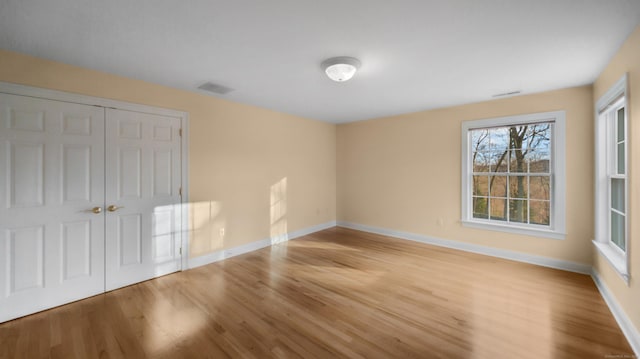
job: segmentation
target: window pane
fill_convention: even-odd
[[[626,246],[625,241],[625,217],[619,214],[612,211],[611,214],[611,241],[617,246],[624,251]]]
[[[543,152],[536,150],[529,150],[525,151],[515,150],[510,151],[510,172],[515,173],[524,173],[528,172],[533,173],[549,173],[550,167],[550,157],[549,152]]]
[[[478,218],[487,219],[488,217],[488,198],[484,197],[474,197],[473,200],[473,216],[474,218]]]
[[[528,154],[528,159],[529,163],[530,173],[550,173],[550,156],[549,152],[534,151]]]
[[[482,142],[481,137],[487,133],[487,131],[485,130],[469,130],[471,143],[473,145],[473,149],[476,150],[477,149],[476,145]]]
[[[507,204],[506,199],[500,198],[490,198],[490,205],[491,219],[494,220],[507,221],[506,214],[506,206]]]
[[[488,196],[488,190],[489,176],[473,176],[473,196]]]
[[[507,183],[506,176],[492,176],[489,178],[490,192],[490,196],[495,197],[506,197],[507,192],[506,191],[506,187]]]
[[[542,201],[530,200],[530,206],[529,221],[531,224],[550,225],[550,201]]]
[[[617,179],[613,178],[615,179],[611,179],[611,207],[625,214],[625,179]]]
[[[625,174],[625,142],[617,144],[617,173],[620,174]]]
[[[508,170],[508,155],[507,157],[508,152],[506,151],[502,151],[500,152],[492,152],[491,155],[491,171],[494,172],[507,172]]]
[[[620,142],[625,141],[625,134],[624,136],[625,130],[624,114],[625,110],[624,108],[625,107],[621,108],[617,111],[617,142]]]
[[[550,147],[552,124],[550,123],[538,123],[540,124],[530,125],[527,131],[526,136],[523,140],[523,149],[529,149],[533,151],[545,152],[549,152]]]
[[[531,199],[550,200],[550,176],[529,176],[530,185],[529,190],[529,195]]]
[[[528,223],[528,215],[527,200],[510,200],[510,213],[509,217],[511,222]]]
[[[494,128],[489,130],[490,134],[490,147],[492,151],[499,152],[503,152],[509,148],[509,131],[508,127],[501,127],[499,128]]]
[[[474,152],[473,157],[473,172],[488,172],[490,169],[490,154],[486,152]]]
[[[471,142],[473,151],[489,151],[489,129],[478,129],[476,130],[471,130]]]
[[[527,178],[524,176],[509,176],[509,198],[521,198],[525,199],[529,197],[527,195],[528,189]]]
[[[516,150],[510,151],[510,172],[515,173],[524,173],[528,172],[528,160],[526,157],[526,151]]]

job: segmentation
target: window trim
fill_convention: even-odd
[[[463,121],[461,135],[462,159],[461,223],[466,227],[491,230],[554,239],[562,239],[566,238],[565,227],[566,217],[565,189],[566,170],[565,159],[566,155],[565,136],[566,131],[565,116],[565,111],[548,112],[475,120]],[[469,145],[470,139],[470,130],[491,127],[501,127],[513,125],[539,123],[554,122],[551,145],[553,149],[551,179],[552,189],[551,200],[552,216],[549,227],[522,224],[494,222],[474,219],[471,212],[473,207],[471,190],[472,176],[472,165],[470,161]]]
[[[625,73],[595,104],[595,146],[594,150],[595,162],[595,186],[594,237],[593,244],[601,255],[605,258],[628,286],[630,281],[629,260],[629,207],[629,175],[628,145],[629,141],[628,134],[629,115],[628,98],[628,74]],[[620,101],[625,109],[625,215],[625,251],[623,251],[610,241],[610,206],[609,163],[611,159],[608,147],[611,143],[608,137],[611,133],[606,115],[615,107],[619,107]]]

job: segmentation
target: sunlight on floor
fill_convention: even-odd
[[[149,315],[145,318],[148,326],[142,334],[143,339],[142,343],[146,353],[152,356],[159,356],[176,350],[176,343],[184,341],[206,329],[207,321],[199,309],[195,308],[177,310],[170,302],[159,300],[151,304],[152,310],[148,311]],[[149,335],[144,335],[146,331]]]
[[[308,241],[302,242],[290,241],[287,245],[291,248],[297,248],[320,249],[334,250],[347,251],[354,251],[359,252],[360,250],[352,247],[335,243],[327,242],[314,242]]]
[[[310,265],[295,265],[291,267],[296,274],[296,278],[303,279],[318,283],[337,284],[341,286],[352,288],[361,288],[368,287],[377,282],[386,272],[382,271],[370,270],[364,271],[360,269],[355,269],[338,266],[340,265],[333,266],[308,264]]]
[[[472,340],[474,354],[478,357],[500,357],[506,353],[514,352],[519,348],[526,348],[532,357],[547,358],[553,357],[552,346],[537,344],[552,342],[552,315],[548,298],[546,293],[532,293],[528,299],[522,300],[522,293],[518,290],[511,290],[510,285],[500,285],[496,279],[496,285],[490,286],[483,282],[475,284],[471,290],[471,311],[473,320],[469,324],[472,328]],[[494,341],[496,337],[505,338],[498,343]]]

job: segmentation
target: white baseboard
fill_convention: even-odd
[[[243,254],[264,248],[276,244],[284,242],[306,235],[336,226],[336,221],[331,221],[326,223],[321,224],[294,231],[281,235],[276,238],[268,238],[252,242],[239,246],[221,250],[205,255],[188,259],[188,268],[190,269],[205,265]]]
[[[583,264],[540,256],[533,255],[507,250],[450,240],[443,239],[405,232],[397,231],[389,229],[369,226],[348,222],[338,221],[337,226],[393,237],[444,247],[506,259],[559,269],[584,274],[591,274],[591,266]]]
[[[336,221],[332,221],[317,225],[316,225],[295,231],[289,233],[288,236],[288,240],[290,240],[320,231],[331,228],[336,227],[337,223]]]
[[[602,279],[597,271],[593,268],[591,275],[598,289],[628,341],[633,350],[636,357],[640,358],[640,334],[626,314],[620,305]]]

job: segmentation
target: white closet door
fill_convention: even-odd
[[[38,99],[29,97],[0,94],[0,322],[104,292],[104,213],[93,213],[102,209],[104,197],[104,108]]]
[[[181,184],[180,119],[176,118],[108,108],[106,118],[106,169],[106,205],[109,209],[106,213],[106,290],[114,289],[177,271],[181,269],[180,247],[181,243],[180,196],[179,191]]]

